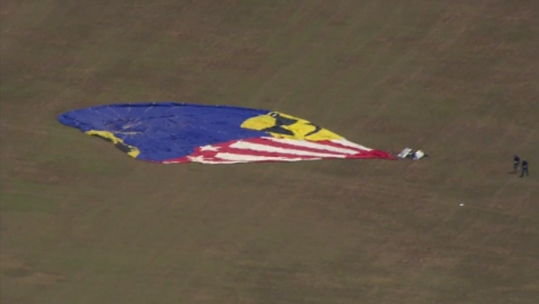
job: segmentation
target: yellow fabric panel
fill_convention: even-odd
[[[128,154],[130,156],[134,158],[136,158],[140,153],[139,149],[133,146],[128,145],[124,143],[121,139],[116,137],[113,133],[107,131],[103,131],[91,130],[84,133],[91,136],[96,136],[106,140],[112,143],[121,150]]]
[[[267,131],[266,132],[276,138],[282,138],[317,141],[343,139],[340,135],[334,133],[324,128],[321,128],[316,132],[317,127],[311,123],[309,121],[279,112],[271,112],[271,113],[250,118],[243,122],[241,126],[242,128],[260,131],[277,126],[277,122],[276,118],[272,117],[272,113],[276,114],[286,119],[294,121],[292,124],[278,126],[281,128],[289,131],[293,134],[284,134]]]

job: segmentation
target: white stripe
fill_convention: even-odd
[[[230,153],[217,153],[216,157],[228,161],[242,162],[263,161],[287,161],[291,162],[296,161],[302,161],[307,159],[299,157],[298,158],[276,157],[261,156],[255,155],[250,155]],[[320,159],[318,158],[312,158],[315,159]]]
[[[355,148],[366,151],[371,151],[372,149],[355,143],[348,141],[350,140],[342,139],[338,139],[334,140],[330,140],[333,142],[344,146]]]
[[[305,151],[293,149],[290,149],[254,143],[239,141],[229,146],[238,149],[242,149],[258,151],[279,153],[288,154],[292,154],[302,156],[321,157],[344,158],[344,155],[321,153]]]
[[[192,161],[194,162],[204,164],[232,164],[241,163],[237,161],[231,161],[221,160],[223,161],[215,160],[210,160],[202,159],[204,160]]]
[[[330,146],[310,141],[304,140],[294,140],[274,138],[263,138],[271,141],[285,144],[289,145],[302,147],[328,151],[341,153],[346,154],[356,154],[360,151]]]

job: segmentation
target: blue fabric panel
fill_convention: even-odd
[[[128,145],[136,147],[140,152],[137,158],[152,161],[163,161],[190,155],[196,147],[242,139],[268,136],[265,132],[244,129],[239,126],[246,120],[253,117],[269,113],[268,110],[252,109],[226,106],[203,105],[167,102],[163,103],[144,103],[105,105],[74,110],[61,114],[58,118],[59,122],[65,125],[79,129],[83,132],[92,131],[108,131]]]

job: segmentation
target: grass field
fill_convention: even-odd
[[[130,1],[5,0],[1,6],[1,134],[0,200],[1,204],[1,304],[148,303],[414,303],[510,304],[539,303],[539,105],[539,2],[535,0],[504,1],[500,0],[420,0],[264,1],[260,0]],[[100,104],[168,100],[272,109],[309,119],[362,145],[395,152],[407,146],[423,149],[431,156],[424,161],[335,161],[217,166],[203,165],[155,165],[131,159],[107,143],[58,124],[55,116],[70,109]],[[509,173],[515,152],[530,161],[530,177],[521,179]]]

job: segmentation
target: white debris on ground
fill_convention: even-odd
[[[415,152],[411,152],[414,151],[410,148],[404,148],[398,155],[398,157],[403,159],[408,158],[414,160],[418,160],[423,158],[427,156],[428,155],[423,152],[424,151],[418,150]]]

